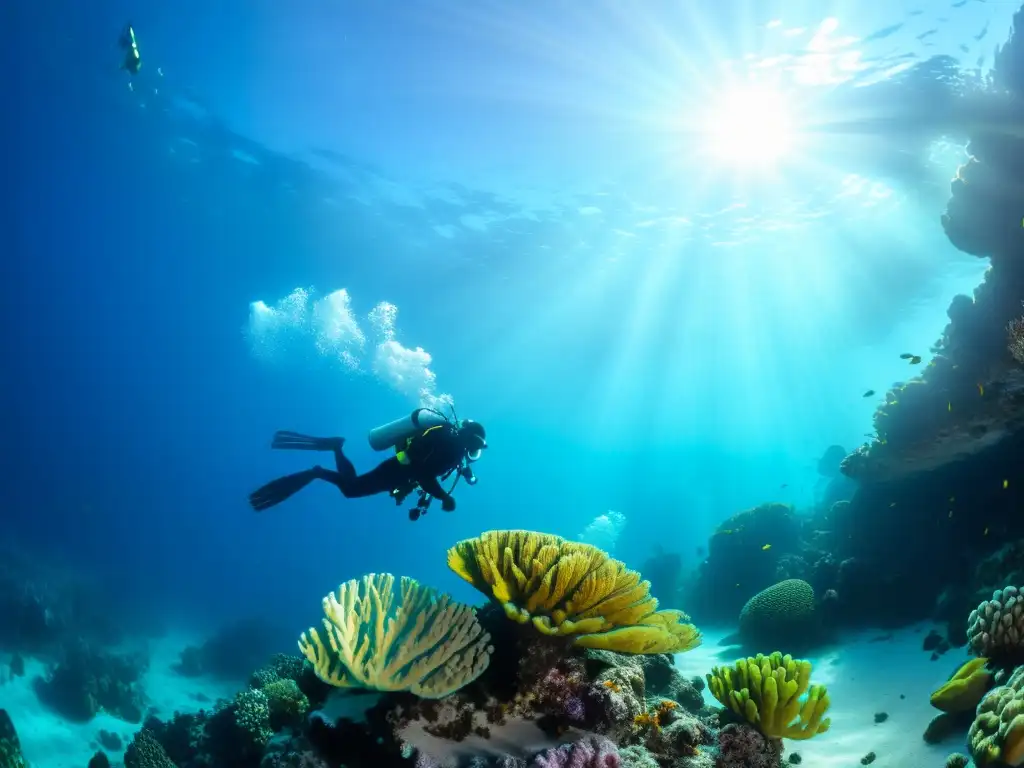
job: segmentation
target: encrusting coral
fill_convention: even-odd
[[[463,540],[448,550],[448,565],[455,573],[502,605],[507,616],[520,624],[531,623],[542,634],[552,636],[572,636],[575,646],[637,654],[674,653],[690,650],[700,644],[700,634],[681,610],[657,610],[657,600],[649,594],[649,583],[641,580],[640,575],[595,546],[565,540],[557,536],[521,530],[487,531],[477,538]]]
[[[968,741],[970,752],[976,764],[980,766],[999,765],[1019,766],[1024,765],[1024,667],[1019,667],[1011,676],[1005,685],[994,688],[980,702],[974,722],[969,730]]]
[[[980,656],[1001,660],[1019,660],[1024,653],[1024,597],[1018,588],[1010,586],[1003,589],[994,591],[991,599],[983,602],[969,615],[967,632],[971,650]]]
[[[338,687],[354,687],[385,691],[407,691],[424,698],[440,698],[452,693],[478,677],[487,668],[492,650],[489,636],[478,623],[473,609],[406,577],[400,578],[400,592],[396,594],[392,574],[369,574],[360,579],[346,582],[323,600],[323,639],[318,629],[310,628],[300,638],[298,647],[323,681]]]
[[[810,686],[811,664],[807,661],[794,659],[776,652],[768,656],[759,653],[756,657],[737,660],[733,667],[715,667],[707,677],[710,691],[718,701],[756,727],[768,738],[804,740],[829,730],[830,719],[821,719],[831,704],[825,686]]]
[[[944,712],[955,713],[973,711],[992,684],[993,675],[986,668],[987,658],[975,658],[962,665],[951,678],[931,695],[930,700],[931,705]]]

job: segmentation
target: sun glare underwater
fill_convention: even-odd
[[[1020,456],[1024,455],[1024,11],[1010,3],[964,2],[768,10],[749,4],[614,7],[613,3],[309,4],[154,5],[143,0],[129,11],[91,4],[12,4],[5,10],[7,195],[4,233],[4,535],[0,571],[0,768],[710,768],[1024,766],[1024,524]]]

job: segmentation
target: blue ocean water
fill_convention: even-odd
[[[4,164],[2,339],[4,545],[96,584],[118,624],[203,632],[255,615],[279,629],[284,651],[318,613],[320,597],[341,581],[374,571],[401,572],[470,600],[477,594],[445,568],[446,547],[488,529],[517,528],[590,538],[635,567],[657,552],[677,552],[692,569],[716,526],[735,512],[771,500],[811,509],[823,493],[817,459],[833,443],[852,450],[869,433],[878,393],[913,374],[899,353],[927,354],[945,324],[950,299],[978,285],[987,263],[950,246],[939,223],[951,176],[965,157],[961,138],[928,123],[851,140],[797,143],[772,165],[735,158],[757,132],[715,155],[700,117],[731,92],[749,93],[751,85],[784,95],[794,117],[811,125],[890,114],[909,78],[941,89],[920,72],[935,57],[970,72],[986,72],[1016,9],[1005,3],[768,4],[448,3],[119,2],[8,4],[0,14]],[[415,524],[389,499],[344,500],[328,483],[314,484],[281,506],[256,515],[246,495],[271,478],[309,466],[314,457],[269,450],[275,429],[347,437],[347,453],[362,471],[383,458],[365,443],[368,429],[449,396],[460,415],[486,424],[490,446],[452,515],[435,508]],[[136,76],[122,70],[118,36],[127,21],[135,28],[144,65]]]

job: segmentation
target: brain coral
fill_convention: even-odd
[[[798,579],[786,579],[756,594],[744,605],[739,618],[739,627],[741,636],[745,642],[753,644],[798,644],[805,641],[815,619],[814,590],[808,582]]]
[[[1024,641],[1024,595],[1015,587],[1008,587],[994,591],[991,600],[983,601],[970,615],[968,622],[968,635],[970,648],[978,655],[995,659],[1015,659],[1022,655],[1022,641]]]

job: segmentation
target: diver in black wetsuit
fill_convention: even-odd
[[[469,466],[487,446],[485,430],[481,424],[469,420],[457,423],[448,422],[427,428],[395,447],[396,454],[361,476],[343,453],[344,437],[318,438],[282,430],[275,435],[271,446],[276,449],[334,451],[337,472],[318,466],[276,479],[258,489],[249,496],[250,505],[257,511],[265,510],[285,500],[317,478],[335,484],[346,498],[359,498],[388,492],[400,504],[413,490],[420,489],[420,500],[409,516],[414,520],[425,512],[431,498],[440,498],[443,511],[454,511],[456,504],[451,494],[443,489],[439,480],[457,472],[472,485],[476,480]]]

